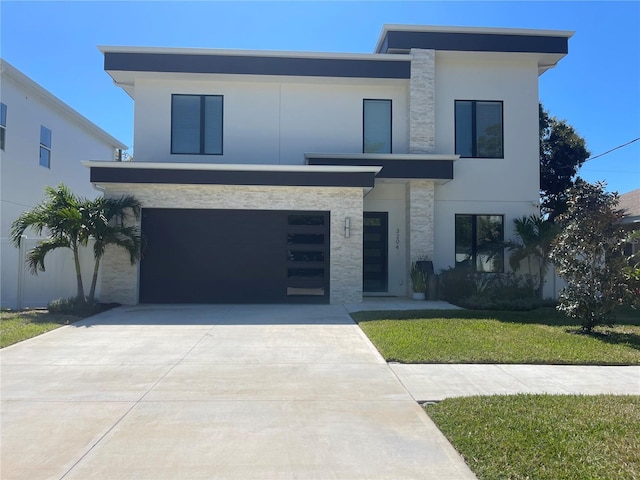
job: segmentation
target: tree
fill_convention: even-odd
[[[131,265],[135,263],[140,257],[141,245],[141,237],[137,227],[124,225],[130,211],[136,220],[140,217],[141,203],[134,197],[129,195],[117,199],[100,197],[94,200],[85,202],[81,208],[81,212],[85,229],[83,234],[88,238],[93,238],[94,268],[88,300],[91,304],[94,300],[99,268],[102,258],[108,245],[114,245],[123,249],[129,254]]]
[[[22,237],[26,230],[30,228],[39,236],[45,229],[50,237],[38,242],[35,248],[27,254],[26,262],[32,274],[36,274],[40,271],[45,271],[44,259],[48,253],[58,248],[70,248],[73,253],[77,284],[77,297],[78,301],[84,301],[84,291],[80,269],[79,250],[84,241],[83,232],[83,222],[80,210],[82,199],[72,193],[68,187],[61,183],[57,188],[45,186],[45,200],[29,211],[23,213],[12,223],[11,232],[11,241],[18,248]]]
[[[14,245],[19,247],[22,236],[27,229],[31,228],[39,235],[46,230],[48,237],[38,242],[35,248],[27,254],[26,262],[33,274],[45,270],[44,260],[48,253],[58,248],[70,248],[73,252],[77,283],[77,293],[76,297],[79,302],[85,302],[85,295],[80,266],[79,251],[81,246],[86,246],[90,239],[94,239],[94,269],[88,302],[94,301],[98,270],[100,262],[108,245],[115,245],[125,249],[129,253],[132,264],[140,257],[141,238],[137,227],[124,225],[130,211],[137,220],[139,218],[141,205],[133,196],[126,196],[116,199],[99,198],[94,200],[83,199],[73,194],[67,186],[60,184],[57,188],[45,187],[45,200],[33,209],[24,213],[12,223],[11,238]]]
[[[548,112],[539,104],[540,167],[540,179],[541,213],[553,223],[557,216],[566,210],[567,190],[574,185],[574,178],[578,170],[589,157],[591,153],[587,150],[585,140],[577,134],[573,127],[569,125],[563,120],[559,120],[555,117],[550,117]]]
[[[567,210],[557,218],[562,228],[554,244],[551,256],[567,286],[561,291],[558,309],[573,318],[579,319],[582,323],[582,331],[591,332],[594,327],[600,324],[612,325],[614,321],[614,310],[622,301],[628,293],[623,269],[627,263],[624,253],[624,243],[626,235],[619,222],[623,212],[617,209],[618,201],[617,193],[608,193],[604,191],[604,182],[590,184],[578,178],[567,195]]]
[[[538,287],[536,292],[540,299],[543,299],[543,294],[544,282],[549,266],[551,262],[550,257],[553,241],[557,235],[559,230],[558,226],[550,221],[536,215],[532,215],[514,219],[514,226],[519,242],[506,242],[507,248],[512,251],[509,259],[511,268],[515,271],[519,270],[522,261],[527,260],[529,274],[533,272],[532,267],[532,259],[537,263],[537,271]]]

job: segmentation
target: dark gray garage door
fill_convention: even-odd
[[[142,214],[142,230],[146,244],[140,266],[140,301],[144,303],[294,303],[301,302],[328,303],[329,297],[329,212],[172,209],[154,209],[144,208]]]

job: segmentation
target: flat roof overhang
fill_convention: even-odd
[[[413,25],[384,25],[375,49],[376,54],[409,54],[412,48],[442,51],[512,53],[533,55],[537,59],[540,74],[556,65],[568,52],[568,41],[575,32],[571,31],[473,27],[448,27]]]
[[[453,162],[458,159],[460,155],[432,154],[335,154],[307,153],[304,157],[309,165],[320,166],[374,166],[382,168],[375,178],[382,179],[406,180],[419,179],[429,179],[441,184],[453,180]]]
[[[384,25],[375,49],[375,53],[408,53],[411,48],[442,50],[498,52],[568,54],[568,39],[572,37],[575,31],[502,28],[470,27],[449,27],[410,25]]]
[[[299,165],[216,164],[176,163],[142,162],[83,161],[83,165],[90,169],[90,182],[100,185],[112,183],[155,184],[216,185],[273,186],[332,187],[358,187],[368,191],[374,187],[376,175],[382,168],[374,166],[321,166]]]
[[[113,76],[118,72],[136,72],[259,75],[362,78],[405,79],[410,78],[410,58],[399,58],[393,55],[359,54],[319,54],[296,52],[281,52],[203,49],[174,49],[131,47],[99,47],[104,55],[104,69]]]

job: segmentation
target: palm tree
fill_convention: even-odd
[[[537,275],[538,283],[537,294],[542,300],[543,296],[544,281],[550,262],[550,254],[553,242],[559,231],[559,227],[555,224],[536,215],[532,215],[514,219],[515,233],[521,242],[506,242],[507,248],[513,251],[509,259],[511,267],[514,271],[519,270],[521,262],[526,259],[528,267],[528,271],[532,273],[532,259],[536,260],[538,265],[538,271]]]
[[[108,244],[123,248],[129,255],[132,265],[140,258],[141,250],[141,237],[137,227],[124,225],[130,212],[137,221],[140,217],[141,205],[139,201],[132,196],[124,196],[120,198],[107,198],[101,197],[91,201],[87,201],[81,208],[84,228],[83,235],[85,242],[92,237],[94,241],[93,247],[94,253],[94,268],[88,301],[93,303],[95,296],[95,291],[100,263]]]
[[[39,270],[45,271],[44,259],[49,252],[59,248],[69,248],[73,252],[77,283],[77,297],[79,301],[84,301],[84,291],[80,269],[79,248],[83,243],[83,222],[79,207],[85,201],[72,193],[68,187],[61,183],[57,188],[45,187],[45,200],[29,211],[23,213],[12,223],[11,232],[11,241],[16,247],[20,246],[21,239],[25,231],[30,228],[39,236],[45,230],[49,233],[49,238],[38,242],[35,248],[28,253],[26,261],[28,266],[33,274],[37,274]]]
[[[24,213],[12,223],[11,238],[13,244],[19,248],[23,233],[31,227],[39,236],[45,230],[49,237],[38,242],[33,250],[28,252],[26,261],[32,273],[36,274],[40,271],[45,271],[44,259],[48,253],[58,248],[70,248],[73,252],[77,283],[77,300],[85,303],[85,297],[79,257],[79,249],[93,239],[94,269],[88,300],[91,304],[94,300],[97,278],[100,262],[108,245],[114,245],[125,249],[129,254],[132,265],[140,258],[141,239],[137,226],[125,226],[125,222],[131,212],[135,219],[140,219],[141,203],[132,196],[124,196],[120,198],[98,198],[94,200],[83,199],[73,194],[67,186],[60,184],[57,188],[45,187],[45,200],[31,210]]]

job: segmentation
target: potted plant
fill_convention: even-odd
[[[425,300],[426,282],[425,275],[423,270],[416,262],[412,262],[411,267],[410,274],[411,284],[413,292],[413,299],[418,300]]]

